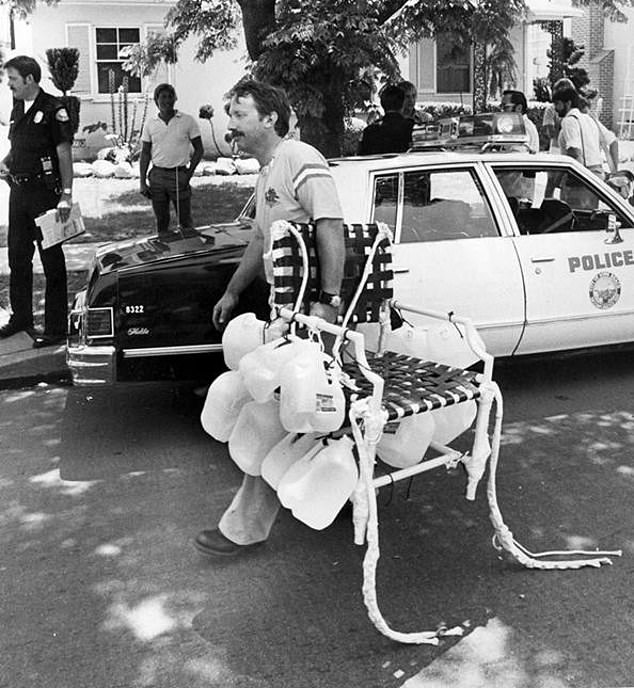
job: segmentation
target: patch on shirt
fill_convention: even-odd
[[[55,117],[57,121],[64,122],[68,122],[69,120],[69,116],[66,110],[62,108],[58,110],[57,109]]]
[[[268,206],[272,207],[279,202],[280,198],[277,192],[273,187],[269,187],[264,196],[266,202]]]
[[[42,121],[43,117],[43,112],[41,111],[37,111],[34,116],[33,121],[34,123],[38,124]]]

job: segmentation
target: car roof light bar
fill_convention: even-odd
[[[479,147],[483,152],[493,147],[498,147],[526,145],[528,140],[525,130],[523,119],[520,113],[495,112],[451,117],[441,119],[436,122],[414,127],[412,135],[412,146],[411,151],[454,148]]]

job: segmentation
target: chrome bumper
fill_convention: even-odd
[[[67,347],[66,360],[72,376],[73,384],[78,385],[106,385],[113,384],[116,380],[116,354],[114,346],[94,346],[78,345],[69,343]]]

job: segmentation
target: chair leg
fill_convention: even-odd
[[[604,564],[613,564],[608,556],[622,556],[622,550],[610,551],[589,551],[575,550],[532,553],[515,540],[512,533],[504,521],[497,501],[496,484],[496,474],[499,455],[503,410],[502,395],[496,383],[492,382],[491,386],[496,405],[495,425],[493,435],[487,493],[491,521],[494,529],[493,544],[496,549],[507,551],[514,559],[527,568],[546,570],[555,570],[576,569],[584,567],[599,567]],[[571,555],[579,556],[586,558],[546,560],[547,557],[567,557]]]
[[[350,413],[351,425],[360,461],[360,475],[359,484],[364,494],[356,496],[353,500],[353,518],[355,522],[355,537],[357,533],[356,517],[363,518],[356,514],[357,508],[366,509],[367,519],[364,527],[367,541],[367,548],[363,564],[364,579],[362,592],[369,617],[379,632],[389,638],[398,642],[410,644],[426,644],[439,645],[439,636],[462,635],[463,631],[462,627],[446,630],[405,633],[393,630],[387,623],[379,610],[376,591],[376,569],[380,556],[376,492],[373,482],[373,476],[376,457],[376,448],[384,423],[384,419],[381,413],[372,413],[366,399],[353,403]]]

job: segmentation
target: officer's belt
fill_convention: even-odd
[[[181,166],[169,168],[165,167],[161,167],[154,165],[153,164],[153,169],[154,169],[167,172],[179,171],[188,169],[187,166]]]
[[[31,182],[40,180],[44,178],[44,173],[29,174],[31,173],[19,173],[15,174],[9,173],[9,178],[12,183],[16,185],[20,185],[27,184]]]

